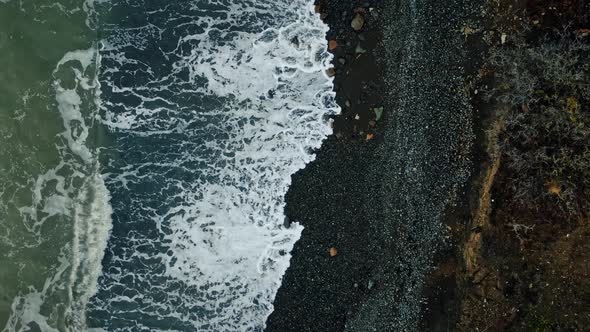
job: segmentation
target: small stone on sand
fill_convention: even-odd
[[[328,46],[329,50],[333,50],[337,48],[338,46],[338,44],[336,40],[330,40],[328,44]]]
[[[356,31],[357,31],[361,30],[365,22],[365,20],[363,16],[359,13],[357,13],[353,19],[351,23],[351,27]]]
[[[337,249],[335,247],[331,247],[329,250],[329,253],[331,257],[333,257],[337,255]]]

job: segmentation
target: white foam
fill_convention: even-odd
[[[77,328],[86,326],[85,312],[87,303],[97,290],[97,280],[101,272],[101,261],[104,255],[111,226],[111,219],[112,209],[109,203],[110,197],[101,175],[95,173],[86,182],[78,195],[77,200],[85,203],[75,205],[74,212],[74,221],[71,263],[71,267],[69,279],[69,296],[72,303],[69,313],[73,318],[73,326]]]
[[[60,135],[64,140],[57,140],[56,147],[61,159],[58,165],[37,177],[31,189],[31,205],[19,207],[23,222],[29,232],[35,235],[36,243],[28,246],[37,246],[46,241],[55,241],[56,235],[48,233],[44,224],[50,221],[64,223],[55,228],[73,236],[64,243],[54,242],[55,247],[62,246],[59,262],[51,268],[42,291],[31,287],[29,292],[21,294],[13,300],[11,316],[3,331],[27,331],[29,324],[34,323],[44,331],[85,331],[85,311],[87,302],[96,291],[96,284],[101,268],[101,263],[112,222],[108,191],[100,174],[97,152],[88,147],[89,130],[93,125],[99,102],[99,86],[95,70],[90,71],[89,67],[98,67],[97,48],[68,52],[58,63],[53,74],[70,71],[74,73],[74,88],[64,88],[59,80],[54,81],[57,109],[63,121],[64,130]]]
[[[82,70],[75,68],[71,68],[76,77],[76,86],[71,89],[63,88],[59,81],[54,81],[54,85],[56,90],[56,99],[58,103],[58,107],[66,130],[62,135],[68,142],[69,147],[71,151],[79,156],[85,163],[92,163],[93,159],[93,154],[86,145],[86,141],[88,138],[88,127],[82,114],[80,108],[82,101],[77,91],[79,87],[85,90],[93,89],[97,89],[96,80],[90,84],[90,78],[83,75],[98,53],[95,48],[91,48],[86,50],[79,50],[68,52],[64,56],[58,63],[54,71],[54,75],[60,70],[63,65],[73,61],[77,62],[82,65]]]
[[[5,332],[21,332],[30,331],[29,327],[32,322],[36,325],[44,332],[60,332],[51,321],[50,314],[42,314],[43,310],[42,308],[45,304],[48,296],[56,287],[59,288],[59,280],[69,265],[62,254],[59,260],[60,263],[54,275],[46,279],[42,290],[37,290],[32,287],[28,293],[17,296],[13,301],[11,308],[11,314],[6,325],[2,331]]]
[[[117,176],[109,174],[111,181],[125,189],[128,182],[140,182],[152,166],[168,170],[183,169],[188,165],[203,164],[203,169],[190,169],[200,175],[193,183],[167,176],[166,183],[180,191],[175,197],[165,199],[176,203],[162,213],[135,200],[136,209],[152,217],[160,230],[166,228],[172,231],[162,233],[170,252],[153,257],[165,262],[165,275],[197,291],[188,296],[167,291],[169,298],[182,301],[149,302],[149,306],[166,308],[160,311],[149,308],[137,309],[144,313],[175,318],[199,331],[240,331],[259,330],[272,310],[272,301],[289,264],[290,252],[302,231],[302,226],[294,222],[289,229],[284,226],[284,198],[293,174],[315,158],[312,152],[331,131],[326,115],[339,113],[332,90],[332,79],[325,74],[331,60],[325,37],[327,28],[313,11],[312,2],[306,0],[256,1],[256,6],[232,3],[224,21],[205,17],[195,18],[195,25],[208,27],[203,33],[183,36],[179,39],[175,54],[184,54],[166,77],[153,77],[154,81],[170,82],[169,78],[189,69],[188,80],[192,85],[189,92],[199,95],[214,95],[224,100],[219,109],[202,111],[196,106],[179,105],[172,100],[162,100],[158,107],[150,106],[157,92],[173,88],[162,83],[148,86],[123,87],[114,82],[106,82],[113,93],[136,97],[140,104],[121,111],[121,107],[105,99],[103,122],[114,131],[139,136],[179,133],[207,138],[202,144],[186,142],[186,150],[172,163],[153,162],[133,165]],[[119,67],[137,60],[127,58],[123,52],[127,47],[144,48],[147,42],[140,37],[160,32],[152,26],[119,34],[104,42],[103,54]],[[150,240],[131,236],[126,242],[130,251],[148,244]],[[132,265],[131,261],[145,259],[137,250],[131,257],[113,257],[115,262]],[[215,28],[226,23],[242,28],[241,32],[229,32]],[[116,283],[127,274],[124,270],[108,275]],[[128,299],[117,297],[109,301],[134,303]],[[116,73],[119,68],[105,68],[103,72]],[[134,277],[144,281],[147,277],[135,272]],[[198,314],[182,314],[195,307]],[[255,13],[263,18],[252,22]],[[187,52],[187,45],[197,45]],[[141,302],[151,301],[146,296]]]

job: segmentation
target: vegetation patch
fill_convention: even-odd
[[[516,41],[515,45],[494,49],[490,58],[490,64],[494,68],[498,86],[491,91],[496,100],[508,105],[510,109],[506,118],[506,130],[500,142],[504,162],[509,172],[511,190],[516,203],[524,207],[550,212],[549,217],[556,217],[555,213],[568,219],[587,218],[590,207],[590,44],[574,33],[561,32],[554,40],[547,39],[535,46],[530,46],[522,41]]]
[[[479,181],[480,192],[472,213],[472,219],[464,231],[462,254],[464,270],[457,273],[461,305],[460,317],[456,327],[460,331],[587,331],[590,322],[590,170],[590,2],[576,0],[524,1],[492,0],[487,11],[489,20],[481,33],[489,48],[489,56],[479,72],[481,80],[472,90],[483,94],[482,108],[491,109],[485,126],[488,138],[485,144],[487,155]]]

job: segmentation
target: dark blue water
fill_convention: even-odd
[[[106,126],[111,145],[101,148],[101,163],[113,210],[113,227],[103,262],[103,273],[87,313],[88,327],[111,331],[260,331],[272,309],[272,301],[289,261],[289,253],[302,228],[295,223],[290,229],[283,226],[283,198],[292,174],[313,158],[311,152],[330,131],[325,117],[338,111],[331,90],[331,80],[323,74],[330,61],[325,45],[325,29],[308,1],[130,1],[96,4],[101,42],[100,82],[101,86],[100,120]]]

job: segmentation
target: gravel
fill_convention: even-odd
[[[386,64],[385,82],[379,84],[387,91],[383,118],[379,122],[381,139],[373,144],[352,144],[330,137],[318,152],[316,161],[294,176],[287,198],[287,214],[291,220],[302,222],[305,229],[292,254],[291,264],[275,300],[275,310],[267,321],[267,330],[280,332],[331,331],[417,331],[420,319],[424,275],[431,269],[434,253],[444,245],[444,212],[459,196],[469,176],[471,146],[474,139],[472,124],[473,112],[466,96],[461,92],[465,71],[461,66],[466,52],[460,30],[468,16],[478,11],[479,1],[459,0],[444,1],[416,0],[388,2],[380,19],[385,22],[382,58]],[[338,255],[331,258],[328,251],[332,246],[338,249]]]

